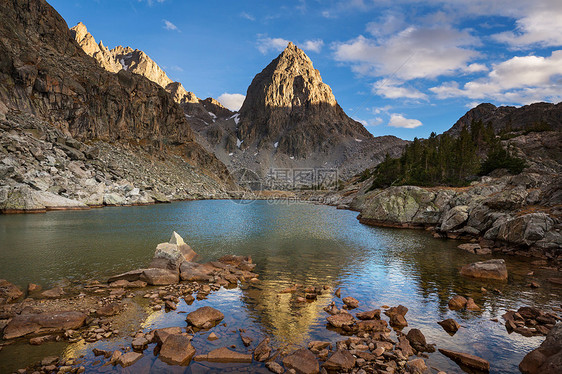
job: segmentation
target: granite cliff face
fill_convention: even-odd
[[[70,29],[72,36],[84,51],[89,55],[95,58],[102,67],[111,72],[116,73],[122,70],[129,71],[133,73],[141,75],[156,83],[168,91],[177,103],[198,103],[199,100],[194,93],[186,91],[181,83],[172,81],[162,69],[146,54],[142,51],[128,47],[117,46],[111,50],[104,46],[102,42],[96,43],[95,39],[88,31],[84,24],[81,22]]]
[[[141,76],[121,69],[115,74],[105,70],[82,50],[69,33],[66,23],[56,11],[43,0],[11,0],[0,3],[0,11],[3,19],[0,25],[0,117],[28,113],[58,129],[64,136],[80,142],[101,142],[138,148],[149,154],[157,154],[164,158],[167,153],[175,154],[196,173],[207,175],[225,188],[232,183],[228,171],[222,163],[198,144],[181,108],[163,88]],[[11,148],[3,151],[10,153]],[[92,47],[92,40],[87,44]]]

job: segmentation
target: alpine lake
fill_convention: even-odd
[[[546,282],[556,271],[532,265],[529,259],[497,255],[477,256],[457,248],[461,241],[434,239],[427,231],[371,227],[359,223],[354,212],[309,203],[252,201],[207,200],[145,206],[52,212],[33,215],[0,215],[0,277],[25,289],[28,283],[38,283],[45,289],[58,285],[66,287],[94,280],[105,282],[109,276],[145,266],[150,262],[157,244],[168,241],[174,230],[198,253],[197,262],[210,261],[227,254],[252,256],[260,281],[221,289],[189,305],[182,300],[173,311],[153,311],[141,290],[131,301],[136,307],[134,317],[128,316],[118,336],[92,343],[63,341],[31,346],[25,338],[3,347],[0,353],[0,373],[12,372],[50,355],[79,358],[87,372],[234,372],[268,372],[263,364],[218,364],[194,361],[188,367],[168,366],[152,354],[153,344],[144,352],[144,357],[129,368],[102,366],[92,352],[94,347],[111,350],[131,346],[131,332],[173,326],[186,327],[185,314],[208,304],[224,313],[224,322],[210,330],[197,332],[191,342],[199,354],[216,348],[234,345],[236,351],[247,353],[249,349],[242,345],[238,329],[253,339],[253,347],[268,335],[274,349],[305,346],[311,340],[328,340],[334,342],[348,338],[327,326],[325,307],[334,300],[339,309],[343,302],[333,294],[337,288],[342,288],[342,296],[352,296],[361,302],[352,313],[401,304],[408,308],[406,333],[410,328],[420,328],[429,343],[435,343],[437,347],[473,354],[490,361],[492,373],[513,373],[524,356],[544,340],[542,336],[526,337],[506,331],[501,315],[522,306],[534,306],[546,311],[561,308],[562,288]],[[507,282],[488,282],[461,277],[458,270],[465,264],[492,258],[505,258],[510,276]],[[296,283],[306,286],[328,287],[315,301],[296,304],[294,294],[279,292]],[[450,311],[447,302],[455,294],[474,298],[482,311]],[[458,365],[436,351],[425,361],[429,367],[451,373],[462,372]],[[451,337],[437,322],[451,317],[461,324],[460,330]],[[219,336],[217,341],[206,340],[210,331]],[[532,279],[542,286],[534,289],[527,286]]]

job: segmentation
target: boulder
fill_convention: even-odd
[[[159,344],[163,344],[163,343],[167,338],[168,336],[173,335],[178,335],[182,333],[182,329],[179,327],[167,327],[169,328],[165,328],[157,329],[152,331],[153,338],[148,340],[154,341]]]
[[[529,246],[544,238],[547,232],[548,232],[554,227],[554,221],[547,213],[531,213],[507,220],[498,226],[495,239],[510,243]]]
[[[328,323],[334,327],[339,328],[343,327],[344,326],[350,326],[354,324],[356,322],[353,316],[349,314],[345,313],[339,313],[341,314],[332,315],[328,317],[327,318]]]
[[[297,350],[283,358],[283,363],[285,367],[291,369],[295,370],[299,374],[314,374],[319,373],[320,369],[319,364],[316,358],[312,352],[305,348],[300,348],[302,349]]]
[[[340,372],[345,371],[343,372],[349,371],[354,368],[356,361],[354,356],[347,350],[338,350],[322,365],[325,369]]]
[[[460,327],[460,326],[455,320],[451,319],[447,319],[442,321],[437,322],[445,331],[449,333],[454,335],[454,333],[456,333]]]
[[[453,351],[444,349],[438,349],[441,353],[460,365],[464,365],[473,369],[479,370],[485,372],[489,372],[490,368],[490,365],[488,361],[476,356],[470,354],[458,352]]]
[[[192,347],[190,338],[181,334],[168,334],[166,337],[161,346],[159,358],[164,362],[174,365],[187,365],[195,354],[196,350]]]
[[[473,311],[480,311],[481,309],[475,302],[472,298],[468,298],[467,301],[466,306],[466,310]]]
[[[397,329],[401,329],[407,326],[408,326],[408,324],[404,316],[400,314],[392,314],[390,317],[390,321],[389,321],[391,326],[397,328]]]
[[[194,360],[199,361],[203,361],[223,363],[252,363],[252,356],[248,354],[245,354],[233,351],[225,347],[224,347],[213,350],[205,355],[199,355],[194,358]]]
[[[436,225],[439,221],[442,209],[438,194],[420,187],[408,186],[397,186],[388,188],[368,199],[365,203],[358,218],[362,223],[380,225],[397,226],[404,227],[415,226]]]
[[[519,365],[520,371],[524,374],[553,374],[562,372],[562,323],[559,323],[550,330],[545,339],[538,348],[532,351],[525,356]]]
[[[387,326],[388,326],[387,322],[383,320],[364,320],[359,322],[358,321],[357,327],[359,331],[383,332],[387,332],[390,331]]]
[[[466,265],[461,268],[460,274],[467,277],[482,279],[507,280],[508,276],[507,268],[504,259],[493,259],[491,260],[478,262]]]
[[[127,352],[118,357],[117,362],[117,363],[123,367],[127,367],[132,365],[142,358],[143,354],[142,353],[132,352]]]
[[[186,319],[189,324],[198,328],[208,328],[212,327],[219,322],[224,318],[224,314],[218,310],[213,308],[209,306],[204,306],[192,312],[187,315]]]
[[[58,312],[47,312],[35,314],[22,314],[14,316],[4,330],[4,339],[11,339],[16,338],[30,334],[45,334],[62,332],[71,329],[77,329],[84,325],[87,315],[83,313],[75,311],[62,311]]]
[[[20,288],[11,283],[4,279],[0,279],[0,299],[4,299],[6,302],[10,302],[14,301],[18,299],[24,295]]]
[[[115,315],[119,313],[121,309],[120,304],[115,302],[109,304],[102,307],[96,311],[96,314],[101,317],[111,316]]]
[[[42,297],[49,298],[58,298],[65,294],[64,290],[60,287],[54,287],[54,288],[44,291],[41,294]]]
[[[422,358],[416,358],[418,359],[411,360],[406,363],[406,368],[410,374],[418,374],[431,373],[425,362]]]
[[[376,309],[370,311],[360,312],[356,314],[356,318],[360,320],[365,320],[380,319],[381,310],[380,309]]]
[[[458,295],[455,295],[449,300],[448,305],[449,309],[454,310],[459,310],[465,308],[465,307],[467,303],[467,299],[462,296]]]
[[[426,352],[434,352],[435,348],[431,345],[427,344],[425,337],[422,332],[418,329],[413,328],[409,331],[406,336],[412,347],[414,347],[417,351]]]
[[[443,231],[450,231],[458,228],[464,224],[468,219],[468,206],[464,205],[462,206],[456,206],[446,212],[443,217],[443,222],[441,223],[440,230]]]
[[[108,279],[108,283],[113,283],[120,280],[126,280],[130,282],[139,281],[142,274],[145,269],[138,269],[136,270],[128,271],[128,272],[120,274],[113,276]]]
[[[150,268],[148,269],[144,269],[140,277],[140,280],[146,282],[150,285],[167,285],[174,284],[179,282],[179,273],[165,269],[155,268]]]
[[[107,193],[103,195],[103,204],[107,206],[118,206],[126,204],[126,198],[123,196],[117,193]]]
[[[358,307],[359,305],[359,301],[356,299],[350,296],[342,298],[342,301],[348,308],[353,309]]]
[[[210,276],[212,276],[214,271],[217,270],[209,264],[200,264],[192,262],[183,262],[180,266],[180,279],[188,281],[208,281]]]
[[[270,356],[272,349],[270,345],[270,338],[265,338],[265,339],[261,341],[255,349],[254,352],[254,358],[256,361],[263,362],[267,360]]]
[[[168,243],[162,243],[158,244],[154,254],[153,259],[162,259],[166,260],[172,264],[173,263],[178,269],[182,262],[187,261],[191,261],[195,256],[196,258],[196,253],[192,250],[190,246],[185,243],[181,236],[174,231],[170,240]]]

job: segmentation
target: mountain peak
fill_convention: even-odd
[[[323,82],[319,71],[315,69],[312,62],[305,52],[290,42],[283,52],[255,77],[248,89],[246,98],[240,110],[239,136],[246,148],[254,144],[259,148],[276,145],[277,151],[293,157],[306,157],[312,153],[329,151],[332,145],[338,143],[340,137],[351,139],[369,139],[373,136],[360,124],[348,117],[338,105],[330,87]]]

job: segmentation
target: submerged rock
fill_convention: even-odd
[[[224,363],[252,363],[252,356],[248,354],[245,354],[233,351],[225,347],[224,347],[213,350],[205,355],[199,355],[194,358],[195,361],[204,361]]]
[[[320,369],[319,364],[315,356],[309,350],[305,348],[301,348],[283,358],[283,362],[284,366],[295,371],[300,374],[315,374],[319,373]]]
[[[219,322],[224,318],[224,314],[218,310],[209,306],[204,306],[192,312],[187,315],[186,319],[189,324],[194,326],[198,328],[209,328],[213,326]]]
[[[508,276],[507,268],[504,259],[493,259],[486,261],[478,262],[466,265],[461,269],[460,274],[464,276],[475,278],[484,279],[507,280]]]
[[[4,330],[4,339],[11,339],[16,338],[30,334],[46,334],[50,333],[63,332],[69,329],[77,329],[84,325],[87,317],[86,314],[75,311],[62,311],[58,312],[47,312],[36,314],[24,314],[16,315],[8,324]]]
[[[179,334],[170,334],[165,337],[161,347],[159,358],[165,362],[174,365],[188,365],[196,351],[191,344],[191,339],[185,335]]]
[[[262,362],[266,361],[269,357],[271,353],[272,349],[270,345],[270,338],[266,338],[260,342],[254,351],[254,359],[257,361]]]
[[[465,307],[467,303],[467,299],[462,296],[458,295],[455,295],[449,300],[448,305],[449,309],[454,310],[459,310],[465,308]]]
[[[453,351],[444,349],[439,349],[439,352],[448,357],[452,360],[456,362],[457,364],[461,364],[469,367],[475,369],[486,372],[489,372],[490,368],[490,365],[488,361],[476,356],[470,354],[458,352]]]

